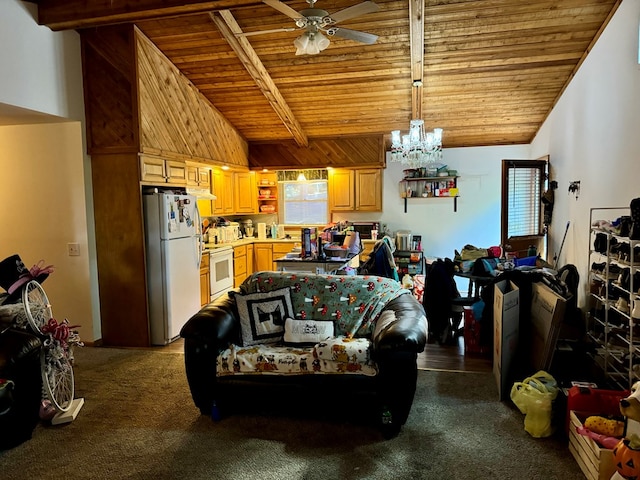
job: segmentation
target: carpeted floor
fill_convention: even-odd
[[[76,352],[76,397],[85,397],[85,404],[75,422],[59,426],[38,425],[31,440],[11,450],[0,453],[0,476],[3,480],[24,479],[207,479],[211,480],[276,479],[457,479],[584,479],[563,438],[533,439],[523,430],[523,417],[511,404],[498,402],[494,378],[489,374],[420,371],[416,398],[409,420],[398,437],[385,441],[377,431],[361,423],[345,422],[343,417],[330,422],[309,418],[278,416],[238,415],[216,422],[199,414],[192,402],[185,377],[182,354],[149,351],[84,347]],[[303,397],[291,401],[304,402]]]

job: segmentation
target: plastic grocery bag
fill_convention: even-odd
[[[557,382],[551,375],[546,372],[541,370],[532,376],[525,379],[521,382],[515,382],[511,390],[510,397],[521,413],[525,414],[524,425],[525,430],[532,436],[536,438],[548,437],[553,434],[554,430],[552,423],[552,405],[557,395],[558,391]]]

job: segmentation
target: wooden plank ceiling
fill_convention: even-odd
[[[427,128],[444,128],[444,147],[456,147],[529,143],[622,0],[375,0],[381,9],[343,22],[338,26],[379,35],[376,44],[368,45],[333,36],[329,47],[318,55],[296,56],[293,41],[300,31],[278,32],[249,36],[238,34],[296,26],[293,19],[257,0],[190,1],[186,0],[143,0],[135,3],[124,0],[39,0],[39,21],[53,29],[81,28],[132,21],[224,115],[251,144],[281,142],[289,147],[327,138],[387,135],[393,129],[407,130],[410,119],[415,115],[423,117]],[[361,0],[319,0],[315,7],[333,13],[356,4]],[[310,6],[303,0],[284,0],[296,12]],[[414,80],[422,80],[422,86],[413,87]]]

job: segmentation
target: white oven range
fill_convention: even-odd
[[[210,300],[212,301],[220,296],[234,287],[234,283],[233,249],[230,245],[226,245],[210,249]]]

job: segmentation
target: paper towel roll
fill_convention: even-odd
[[[265,240],[266,238],[266,223],[258,223],[257,225],[257,229],[258,239],[261,240]]]

